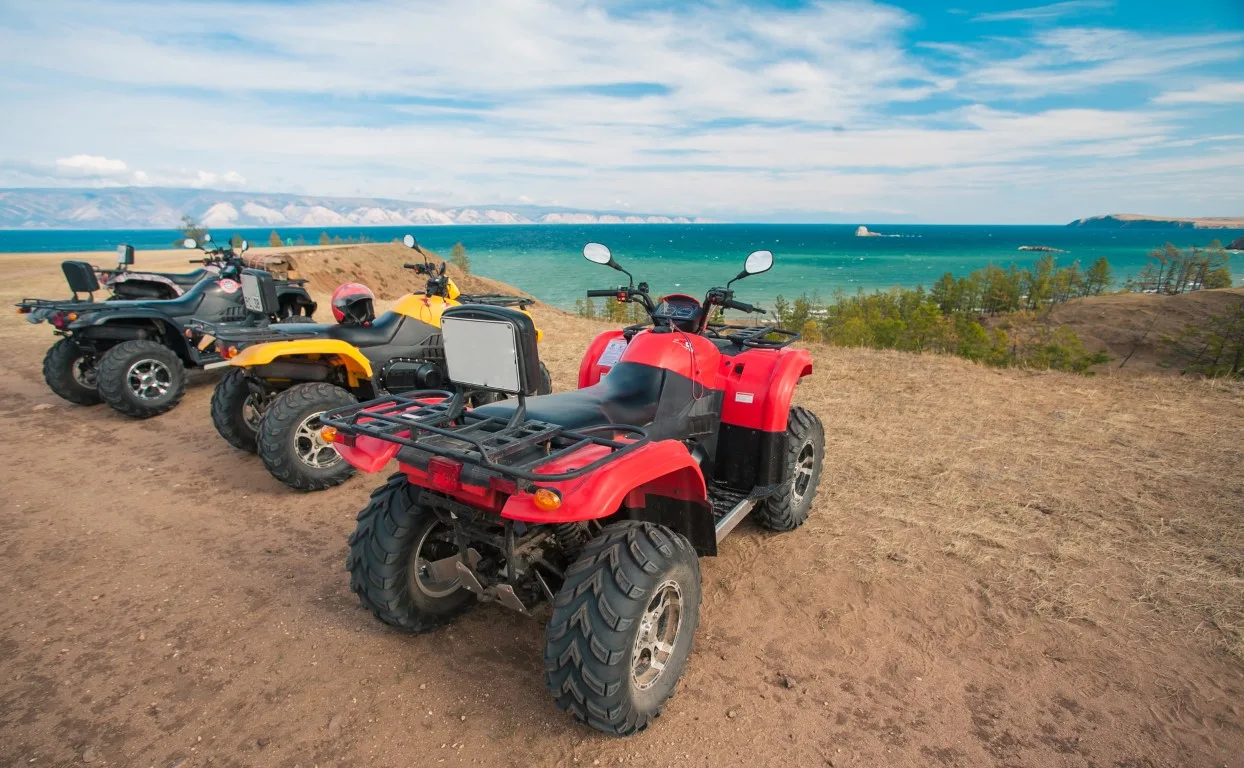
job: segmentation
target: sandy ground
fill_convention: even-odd
[[[207,410],[214,377],[197,375],[180,407],[146,423],[62,402],[47,390],[38,371],[52,333],[12,315],[0,322],[0,627],[0,765],[219,766],[597,765],[708,766],[1239,766],[1244,749],[1244,388],[1234,385],[1151,378],[1082,377],[984,369],[956,359],[815,347],[816,371],[798,396],[826,422],[828,459],[813,517],[799,532],[774,536],[744,524],[704,566],[705,598],[697,647],[677,694],[651,730],[628,740],[607,739],[570,722],[544,692],[540,660],[543,626],[494,606],[481,606],[449,629],[415,637],[389,631],[356,605],[343,568],[354,514],[384,476],[361,476],[332,491],[302,496],[277,485],[254,457],[234,451],[213,432]],[[559,388],[573,387],[580,351],[599,326],[542,308],[543,354]],[[0,300],[64,292],[56,257],[0,256]],[[186,255],[140,253],[140,266],[174,265]]]

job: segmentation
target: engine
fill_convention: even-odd
[[[435,363],[424,360],[408,359],[395,359],[386,364],[381,372],[380,381],[381,387],[387,392],[395,394],[415,390],[444,389],[448,382],[444,369]]]

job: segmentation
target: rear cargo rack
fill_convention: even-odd
[[[27,314],[40,309],[64,309],[76,311],[97,310],[107,308],[114,305],[107,302],[99,302],[91,300],[77,299],[52,299],[24,298],[15,304],[21,314]]]
[[[485,416],[465,408],[466,394],[429,390],[395,395],[331,410],[321,416],[320,423],[350,437],[367,436],[402,446],[404,450],[449,458],[501,475],[531,482],[558,482],[578,478],[644,445],[649,439],[646,430],[629,425],[609,424],[574,430],[547,422],[525,418],[524,398],[520,397],[513,416],[508,419]],[[607,448],[608,453],[582,466],[561,473],[536,473],[537,469],[591,446]]]

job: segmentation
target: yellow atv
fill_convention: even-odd
[[[210,403],[213,422],[220,435],[234,447],[258,454],[271,474],[289,487],[305,491],[325,489],[344,482],[355,471],[320,435],[320,415],[326,411],[361,400],[410,391],[450,389],[440,328],[440,315],[446,308],[469,302],[515,307],[525,312],[533,299],[499,294],[462,295],[443,264],[436,268],[424,257],[424,263],[403,265],[428,278],[424,293],[404,295],[389,311],[374,317],[371,292],[364,286],[348,282],[334,293],[332,310],[337,324],[284,323],[245,329],[199,324],[195,330],[217,337],[217,348],[233,368],[219,381]],[[247,303],[262,307],[271,297],[270,280],[261,274],[247,275],[242,285]],[[553,391],[549,371],[541,364],[542,377],[535,395]],[[472,396],[478,405],[497,396],[481,392]],[[418,250],[413,237],[406,235],[404,245]]]

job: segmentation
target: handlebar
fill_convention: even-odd
[[[762,308],[742,302],[729,299],[723,303],[723,307],[750,313],[756,313],[765,314],[767,311]]]
[[[612,289],[595,289],[593,290],[588,290],[586,294],[588,298],[603,297],[612,297],[617,296],[620,292],[624,293],[626,290]]]

